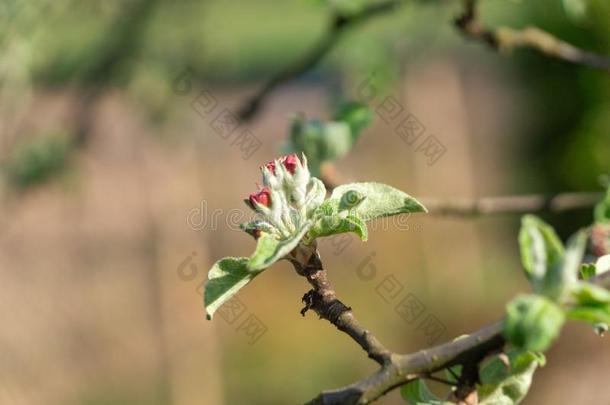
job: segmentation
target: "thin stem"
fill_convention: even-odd
[[[421,198],[420,200],[427,208],[431,215],[473,217],[487,215],[510,214],[520,214],[540,212],[551,212],[556,213],[570,210],[591,208],[603,198],[603,193],[591,192],[576,192],[572,193],[561,193],[553,195],[544,195],[540,194],[488,197],[477,199],[458,199],[444,200],[429,198]]]
[[[515,48],[521,47],[536,50],[542,54],[575,64],[583,65],[610,72],[610,57],[605,56],[583,50],[554,36],[547,32],[536,27],[529,27],[519,30],[507,27],[489,28],[485,26],[478,20],[477,0],[464,0],[464,12],[455,20],[456,27],[467,37],[484,43],[494,49],[502,51],[510,51]]]
[[[370,331],[364,328],[356,318],[350,308],[337,299],[335,291],[328,280],[326,270],[323,269],[319,254],[315,246],[309,247],[301,245],[291,260],[297,273],[305,278],[313,288],[303,296],[304,307],[300,312],[304,316],[307,311],[312,310],[321,318],[325,319],[356,341],[369,357],[381,365],[389,364],[390,360],[390,352]]]
[[[319,41],[315,44],[311,50],[293,64],[288,66],[271,78],[262,86],[260,90],[242,105],[238,112],[239,118],[243,121],[247,121],[253,118],[273,91],[282,84],[295,78],[317,65],[334,47],[339,41],[344,33],[350,28],[374,17],[390,11],[401,4],[403,0],[386,0],[386,1],[369,5],[365,7],[360,11],[354,14],[346,15],[336,14],[332,16],[327,31]]]

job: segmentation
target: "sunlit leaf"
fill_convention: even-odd
[[[338,206],[341,202],[343,197],[346,193],[355,192],[359,193],[364,199],[353,209],[354,214],[365,221],[371,220],[377,218],[405,213],[426,212],[425,208],[419,201],[407,194],[397,189],[385,184],[370,182],[365,183],[353,183],[342,185],[334,189],[329,200]]]
[[[204,289],[204,304],[206,308],[207,315],[207,319],[212,319],[213,315],[219,307],[233,296],[243,287],[261,272],[253,272],[248,269],[248,258],[242,257],[226,257],[216,262],[209,271],[207,280]]]

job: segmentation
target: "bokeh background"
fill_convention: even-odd
[[[203,89],[216,98],[218,106],[234,112],[274,74],[301,57],[325,32],[333,7],[351,7],[360,1],[112,0],[3,0],[0,4],[0,163],[2,171],[0,218],[0,404],[34,404],[292,404],[306,401],[322,390],[345,385],[376,370],[355,344],[312,314],[300,317],[301,297],[308,287],[285,262],[277,264],[238,295],[244,311],[238,321],[205,321],[200,287],[212,262],[227,255],[247,256],[255,246],[252,239],[236,229],[232,210],[243,208],[242,199],[255,189],[259,165],[277,156],[295,113],[326,120],[340,101],[353,98],[359,83],[373,75],[383,93],[394,97],[446,146],[446,154],[432,166],[416,148],[405,144],[377,114],[349,156],[336,163],[338,176],[347,180],[374,180],[391,184],[417,197],[458,198],[560,191],[600,190],[599,175],[610,172],[610,75],[571,65],[524,50],[505,56],[463,39],[450,23],[461,7],[457,1],[416,1],[350,30],[316,68],[278,88],[251,122],[242,123],[262,144],[247,160],[236,145],[218,136],[211,127],[212,116],[200,116],[190,105]],[[429,336],[394,312],[397,301],[385,302],[377,286],[391,275],[405,287],[398,299],[412,293],[445,328],[439,342],[474,330],[500,317],[509,298],[529,288],[521,273],[516,238],[520,217],[509,215],[472,219],[410,216],[407,228],[374,229],[366,245],[354,239],[340,250],[331,240],[321,244],[322,255],[339,295],[389,348],[406,353],[429,346]],[[539,371],[525,404],[610,403],[610,346],[584,325],[569,324],[548,354],[548,365]],[[605,54],[610,53],[610,2],[589,0],[584,11],[559,0],[516,2],[483,0],[483,21],[519,27],[534,24],[583,48]],[[590,209],[545,216],[564,236],[591,221]],[[252,314],[266,330],[255,343],[239,325]],[[380,404],[402,404],[397,391],[379,400]],[[357,275],[365,267],[375,272],[369,280]]]

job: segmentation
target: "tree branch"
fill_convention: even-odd
[[[304,300],[306,305],[302,313],[310,309],[352,337],[381,367],[377,372],[357,382],[342,388],[324,391],[306,405],[337,405],[368,404],[390,391],[418,378],[428,378],[431,374],[455,365],[462,365],[464,370],[458,380],[458,389],[455,393],[458,399],[463,399],[471,393],[478,380],[478,365],[488,356],[503,350],[505,341],[502,335],[503,319],[483,328],[463,338],[410,354],[401,355],[390,352],[371,333],[360,326],[349,308],[339,301],[334,290],[328,281],[315,245],[310,248],[302,246],[294,251],[290,259],[298,274],[307,278],[313,289],[305,295]],[[590,282],[610,289],[610,271],[591,279]]]
[[[493,49],[504,51],[510,51],[518,47],[531,48],[545,55],[566,61],[575,64],[583,65],[610,72],[610,57],[605,56],[586,51],[560,39],[547,32],[536,27],[530,27],[520,30],[507,27],[489,28],[483,25],[478,18],[477,0],[464,0],[464,12],[455,21],[455,25],[466,37],[483,42]]]
[[[387,0],[383,2],[371,4],[365,7],[360,11],[351,15],[343,15],[336,12],[332,17],[327,31],[315,46],[300,59],[277,74],[266,82],[260,90],[239,108],[238,113],[240,120],[247,121],[254,117],[259,110],[266,99],[274,90],[282,84],[301,75],[318,64],[337,43],[348,29],[360,23],[362,23],[374,17],[390,11],[401,4],[403,0]]]
[[[541,212],[550,212],[554,213],[578,209],[591,208],[603,198],[603,193],[591,192],[570,192],[551,195],[534,194],[528,195],[489,197],[471,200],[465,199],[458,199],[444,200],[423,198],[419,199],[431,215],[471,217],[486,215],[509,214],[519,214]]]
[[[304,307],[301,311],[303,317],[308,310],[312,310],[321,318],[327,320],[341,331],[347,334],[362,347],[369,357],[381,365],[389,364],[390,360],[390,353],[376,337],[369,331],[362,327],[353,314],[352,310],[336,298],[336,294],[328,279],[315,244],[310,247],[300,246],[290,259],[297,273],[306,278],[313,288],[303,296]]]

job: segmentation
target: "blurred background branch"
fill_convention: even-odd
[[[557,213],[570,210],[585,209],[590,209],[602,199],[604,193],[588,192],[576,192],[572,193],[561,193],[547,196],[538,194],[514,196],[488,197],[477,199],[458,199],[444,200],[429,198],[420,198],[421,202],[427,207],[431,215],[473,217],[487,215],[512,214],[519,214],[545,212]]]
[[[537,27],[531,26],[520,30],[507,27],[487,28],[479,19],[478,0],[464,0],[464,13],[456,19],[455,23],[458,28],[466,37],[483,42],[494,49],[508,52],[520,47],[533,49],[545,55],[563,60],[575,64],[579,64],[606,71],[610,71],[610,57],[605,56],[583,50],[569,43],[564,41]]]
[[[245,121],[251,120],[258,112],[262,107],[266,100],[276,88],[288,81],[296,78],[309,70],[320,62],[333,48],[339,41],[347,30],[365,22],[375,17],[391,11],[398,7],[405,0],[386,0],[384,1],[367,5],[360,10],[352,14],[347,15],[336,12],[331,16],[329,26],[327,31],[314,47],[308,52],[303,57],[279,72],[266,82],[259,91],[252,96],[239,108],[238,113],[240,120]]]

